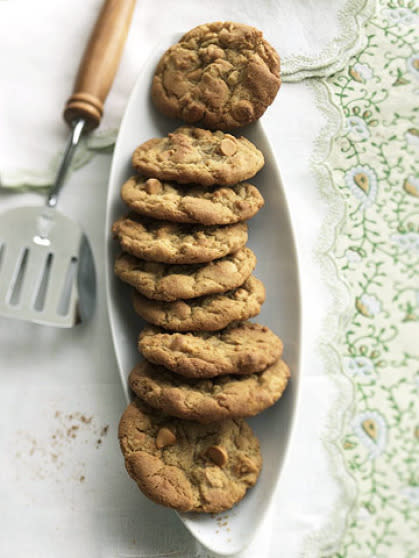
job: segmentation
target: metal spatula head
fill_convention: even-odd
[[[89,318],[94,308],[96,289],[94,263],[91,249],[87,238],[78,224],[56,210],[47,206],[45,207],[24,207],[8,211],[0,216],[0,315],[17,318],[41,324],[62,327],[70,327]]]
[[[125,0],[121,2],[105,0],[80,65],[73,92],[65,106],[64,117],[72,129],[54,184],[49,193],[46,207],[29,207],[14,209],[0,216],[0,315],[61,327],[71,327],[90,316],[94,308],[96,287],[93,256],[88,240],[79,225],[55,209],[57,198],[76,148],[83,133],[91,131],[99,125],[103,112],[103,105],[109,91],[119,63],[135,5],[135,0]]]

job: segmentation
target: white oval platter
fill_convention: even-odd
[[[255,274],[266,286],[267,298],[260,314],[254,321],[268,326],[282,338],[285,347],[284,358],[292,371],[292,379],[283,397],[275,406],[249,421],[260,440],[264,463],[259,480],[240,503],[227,513],[218,516],[189,513],[179,515],[187,528],[202,544],[214,553],[227,556],[238,552],[248,545],[262,521],[281,473],[295,415],[298,388],[301,341],[299,274],[294,240],[284,189],[273,153],[260,122],[239,130],[238,135],[244,135],[265,154],[265,166],[251,182],[258,186],[265,200],[265,206],[249,223],[249,246],[255,252],[258,261]],[[143,326],[141,319],[135,315],[131,303],[130,289],[113,275],[113,261],[119,250],[118,243],[111,239],[111,224],[127,211],[120,199],[120,186],[133,173],[130,162],[132,153],[139,144],[153,137],[164,136],[181,124],[163,117],[153,108],[149,95],[152,76],[161,53],[157,52],[145,65],[134,86],[122,121],[114,152],[109,183],[106,222],[106,289],[109,315],[115,351],[123,388],[128,403],[132,398],[127,380],[130,371],[140,358],[136,347],[138,335]],[[139,491],[138,500],[139,510],[147,505],[145,497]]]

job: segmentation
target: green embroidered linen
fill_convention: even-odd
[[[324,81],[329,99],[322,108],[328,115],[339,109],[344,125],[331,143],[329,155],[318,168],[320,177],[328,177],[337,194],[345,200],[345,215],[338,228],[329,258],[333,258],[338,275],[348,286],[351,306],[340,346],[334,347],[341,356],[341,373],[351,380],[353,387],[353,408],[339,439],[346,469],[356,486],[356,500],[349,514],[338,557],[413,557],[418,555],[419,495],[419,427],[418,404],[419,364],[419,172],[418,165],[419,125],[417,118],[419,86],[419,39],[415,25],[419,15],[414,2],[381,1],[377,15],[366,26],[367,45],[350,62],[349,67]]]

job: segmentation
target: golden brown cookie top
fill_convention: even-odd
[[[258,314],[265,299],[265,289],[263,283],[251,275],[242,286],[225,293],[210,295],[192,299],[164,302],[147,299],[135,290],[133,294],[134,310],[146,321],[162,328],[175,331],[213,331],[223,329],[233,321],[240,320],[245,320]]]
[[[256,187],[246,182],[237,184],[230,187],[222,186],[208,187],[193,185],[181,185],[174,182],[161,181],[155,178],[146,178],[139,175],[131,177],[122,187],[121,192],[122,200],[134,211],[142,215],[161,220],[185,223],[212,225],[230,224],[249,219],[255,215],[264,204],[263,198]]]
[[[209,512],[217,513],[229,509],[242,499],[248,488],[255,484],[262,466],[262,460],[258,441],[251,429],[242,419],[228,420],[214,424],[204,425],[169,417],[155,411],[137,399],[127,407],[121,419],[119,427],[119,439],[127,470],[144,494],[157,503],[182,511]]]
[[[131,285],[147,298],[169,302],[180,299],[188,299],[206,295],[226,292],[243,284],[250,275],[256,264],[256,257],[249,248],[245,247],[236,252],[208,263],[178,265],[144,261],[128,254],[122,253],[115,260],[115,273],[125,282]]]
[[[161,365],[183,376],[193,378],[208,378],[226,374],[249,374],[262,371],[279,359],[282,354],[283,346],[281,339],[274,334],[268,327],[250,322],[238,322],[232,324],[223,330],[214,332],[191,332],[187,333],[173,332],[168,332],[152,326],[146,326],[139,336],[139,349],[147,360],[156,364]]]
[[[245,24],[230,22],[214,22],[196,27],[187,33],[163,55],[157,67],[152,85],[152,98],[155,104],[165,115],[213,129],[227,130],[246,125],[261,117],[265,110],[273,101],[280,86],[280,62],[278,54],[264,38],[262,32]]]
[[[131,214],[116,221],[112,229],[113,234],[120,242],[122,249],[126,252],[144,260],[165,263],[188,264],[208,262],[235,252],[243,247],[247,241],[247,224],[243,222],[230,225],[214,226],[193,225],[154,220],[135,214]]]
[[[229,418],[254,416],[274,404],[281,396],[287,385],[290,375],[289,368],[281,359],[260,373],[240,376],[226,375],[208,379],[192,379],[183,377],[168,370],[145,361],[135,367],[129,377],[129,384],[132,390],[143,400],[154,408],[169,415],[206,424]]]
[[[253,177],[264,165],[263,155],[250,141],[243,137],[237,137],[218,131],[213,132],[199,128],[185,126],[177,129],[166,137],[150,139],[135,149],[132,159],[133,167],[140,173],[147,177],[157,178],[161,180],[172,180],[182,184],[191,183],[205,186],[218,185],[233,185]]]

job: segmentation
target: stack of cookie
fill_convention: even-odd
[[[165,137],[150,140],[138,147],[133,154],[133,165],[138,173],[123,184],[121,196],[132,212],[114,223],[113,231],[123,250],[115,264],[115,274],[134,287],[133,302],[135,311],[149,323],[140,334],[139,348],[145,359],[130,374],[129,383],[138,399],[129,406],[121,419],[120,440],[128,471],[144,493],[156,502],[184,511],[218,512],[232,507],[256,481],[262,464],[258,441],[243,418],[259,413],[277,401],[287,385],[289,370],[281,358],[282,341],[266,327],[247,321],[259,313],[265,298],[263,283],[251,274],[257,262],[254,253],[247,247],[247,221],[263,207],[263,198],[256,187],[244,181],[255,175],[264,163],[263,155],[254,145],[243,137],[191,127],[182,127]]]
[[[263,167],[263,154],[244,137],[235,137],[222,131],[246,125],[258,119],[273,101],[280,86],[279,57],[258,29],[233,22],[216,22],[198,26],[187,33],[162,56],[154,75],[151,94],[155,106],[168,117],[216,131],[190,127],[180,128],[165,138],[152,139],[135,149],[133,165],[138,173],[122,186],[122,198],[133,212],[115,223],[113,231],[124,250],[115,263],[115,273],[134,288],[134,309],[150,324],[140,333],[139,348],[146,360],[135,367],[129,378],[130,385],[138,398],[127,408],[120,422],[120,441],[127,469],[142,491],[154,501],[184,511],[217,512],[228,509],[240,500],[257,479],[262,463],[258,440],[242,418],[257,414],[276,402],[285,388],[289,377],[288,367],[281,359],[283,346],[280,339],[266,327],[247,321],[258,314],[265,299],[264,285],[251,274],[256,264],[255,254],[247,247],[247,220],[254,216],[264,204],[258,189],[246,182]]]

